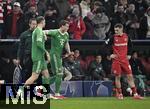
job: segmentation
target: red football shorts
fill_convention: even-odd
[[[115,75],[118,76],[116,75],[121,75],[123,73],[128,74],[132,74],[131,66],[130,65],[128,60],[119,61],[117,60],[113,60],[112,66],[112,70]]]

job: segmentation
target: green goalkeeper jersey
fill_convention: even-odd
[[[50,30],[48,33],[49,36],[51,36],[51,48],[50,53],[53,54],[54,53],[58,55],[56,56],[61,56],[62,52],[63,49],[66,43],[67,41],[68,43],[69,35],[67,32],[63,33],[61,33],[59,29],[53,29],[55,30]]]
[[[32,60],[35,61],[41,60],[45,59],[45,56],[44,58],[46,50],[45,47],[45,40],[43,30],[40,28],[38,27],[33,31],[32,36]]]

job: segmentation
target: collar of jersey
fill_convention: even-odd
[[[63,33],[59,30],[61,29],[58,29],[58,30],[61,35],[64,35],[68,32]]]

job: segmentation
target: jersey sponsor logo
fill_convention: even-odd
[[[127,43],[123,43],[117,44],[116,43],[113,45],[118,46],[127,46]]]

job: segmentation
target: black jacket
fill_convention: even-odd
[[[131,58],[130,61],[129,61],[132,69],[133,75],[140,75],[144,73],[144,67],[139,59],[135,59]]]
[[[91,74],[92,78],[95,80],[103,80],[104,76],[105,78],[105,73],[103,69],[102,63],[97,63],[96,61],[92,61],[90,64],[89,69],[89,74]]]
[[[140,23],[139,34],[138,38],[141,39],[145,39],[146,37],[147,32],[148,30],[148,26],[147,17],[145,16],[141,19]]]
[[[12,26],[13,20],[12,22],[13,18],[13,13],[11,13],[7,15],[4,21],[5,25],[4,29],[5,27],[4,31],[5,30],[4,36],[7,37],[7,36],[11,36]],[[17,21],[17,32],[16,36],[19,37],[20,35],[24,30],[24,17],[22,13]]]
[[[32,31],[30,30],[26,30],[28,31],[23,32],[20,37],[19,50],[18,48],[17,57],[18,58],[21,60],[24,60],[22,59],[26,56],[24,55],[29,55],[30,57],[31,53],[32,41]]]

